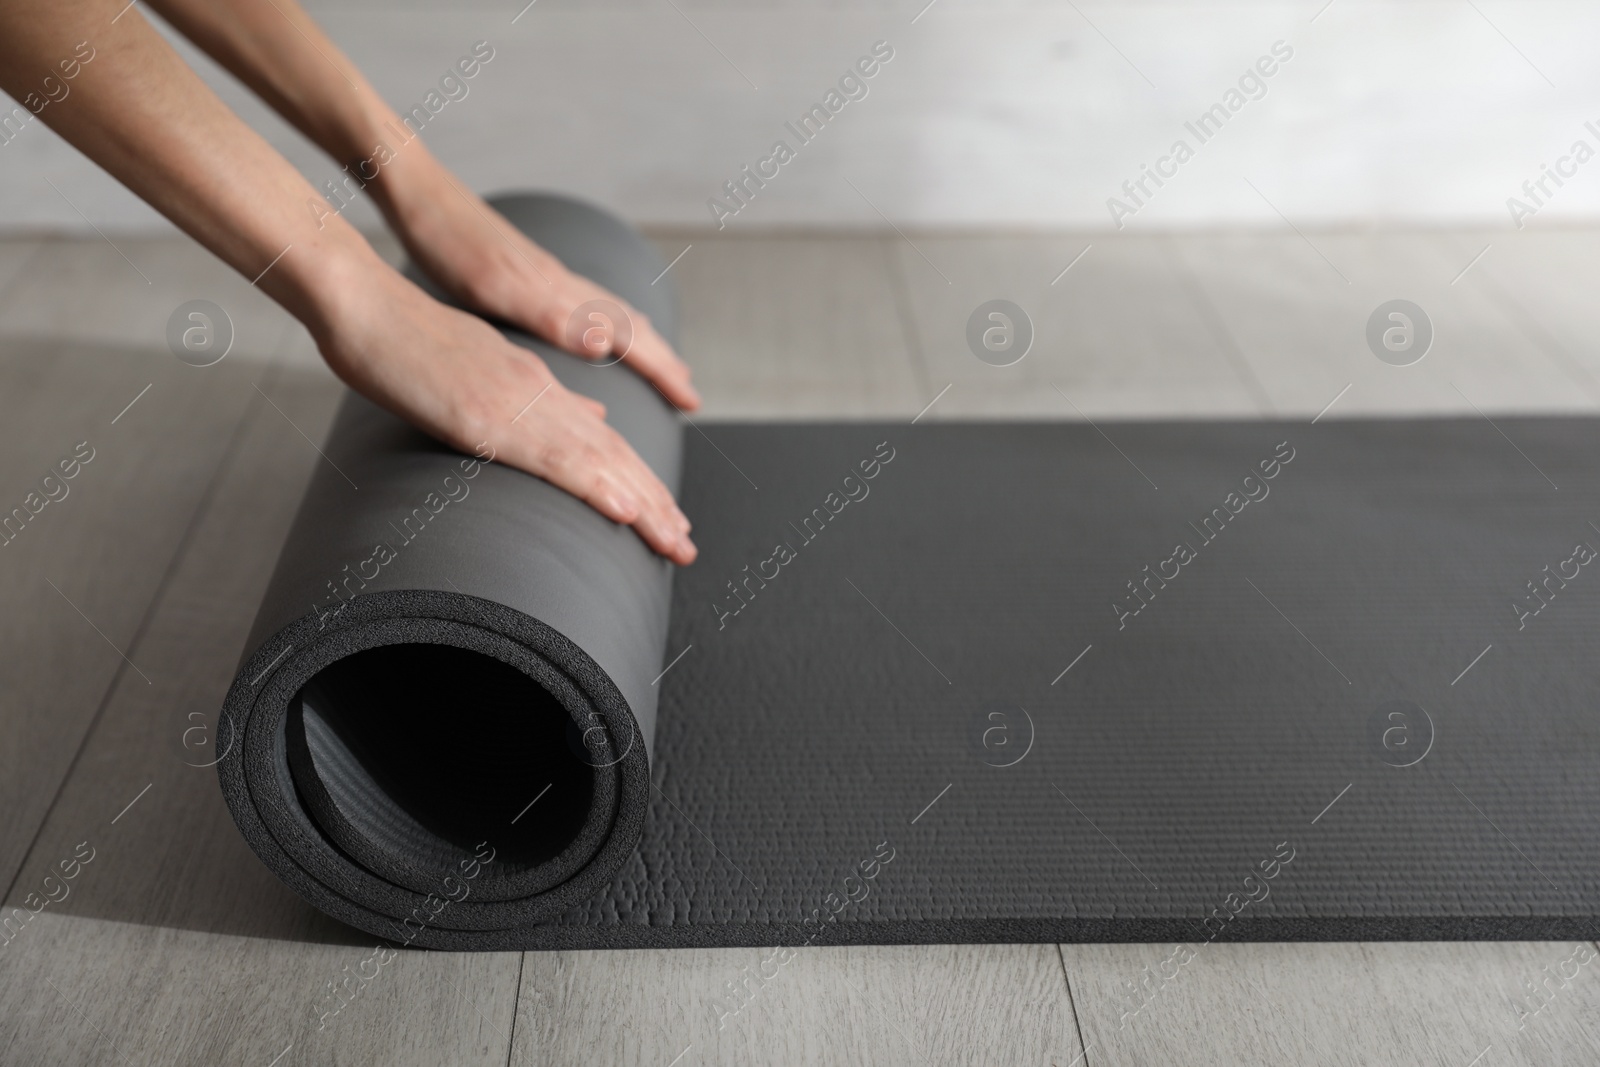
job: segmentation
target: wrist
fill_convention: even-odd
[[[440,182],[443,170],[414,129],[405,123],[389,106],[369,90],[322,143],[343,171],[320,188],[337,207],[364,195],[370,198],[392,227],[398,228],[405,223],[409,206],[425,199]]]
[[[319,229],[311,231],[302,245],[293,248],[261,282],[261,287],[300,321],[324,351],[338,338],[347,338],[363,317],[363,309],[372,306],[378,288],[403,280],[351,225],[336,217],[330,217]]]
[[[406,224],[414,212],[430,198],[436,196],[447,180],[442,167],[417,133],[389,108],[380,103],[365,112],[357,130],[349,135],[341,162],[345,164],[345,184],[366,193],[392,226],[398,229]]]
[[[527,238],[430,155],[418,158],[410,169],[395,168],[383,202],[387,222],[406,247],[413,261],[446,291],[475,310],[507,317],[518,302],[517,296],[536,284],[542,287],[568,273],[559,260]]]

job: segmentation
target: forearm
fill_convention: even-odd
[[[413,207],[410,201],[439,194],[444,177],[441,167],[418,138],[400,142],[401,121],[360,72],[294,0],[149,0],[149,5],[249,87],[349,172],[391,222],[400,222],[399,213]],[[381,166],[374,160],[379,145],[385,145]]]
[[[276,151],[232,113],[186,65],[135,8],[124,10],[125,0],[52,0],[46,3],[0,0],[0,87],[24,103],[44,73],[87,41],[95,57],[78,71],[66,96],[37,110],[38,117],[180,227],[280,303],[318,335],[327,334],[337,313],[335,296],[373,262],[381,263],[355,230],[335,216],[320,221],[307,205],[321,201],[318,193]]]
[[[306,323],[330,367],[352,387],[451,447],[473,452],[487,445],[499,459],[550,481],[592,505],[613,521],[632,525],[651,547],[681,564],[695,559],[688,523],[659,479],[604,419],[604,407],[563,388],[540,357],[476,316],[433,300],[386,264],[297,171],[221,103],[132,5],[123,0],[0,0],[0,88]],[[384,186],[404,190],[401,233],[419,261],[489,313],[522,320],[543,336],[559,339],[577,307],[608,294],[567,272],[522,234],[496,224],[489,208],[457,185],[413,137],[400,158],[386,161]],[[337,54],[295,48],[264,24],[229,21],[250,14],[245,0],[215,0],[224,14],[213,18],[190,0],[161,4],[207,46],[234,60],[247,80],[340,157],[368,152],[365,124],[390,113],[361,81],[350,98],[335,89],[360,77]],[[627,354],[691,404],[686,369],[641,318]],[[254,13],[275,9],[289,0],[261,0]],[[400,170],[413,177],[392,186]],[[316,72],[312,53],[329,68]],[[521,418],[542,397],[538,413]]]

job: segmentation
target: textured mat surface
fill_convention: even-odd
[[[1600,424],[1580,419],[1280,423],[703,426],[684,432],[633,376],[550,357],[569,386],[603,393],[613,419],[670,483],[678,477],[702,557],[675,577],[623,532],[536,480],[496,465],[476,469],[359,402],[342,413],[305,502],[230,696],[219,770],[234,817],[264,862],[321,909],[398,943],[453,948],[682,946],[997,941],[1595,937],[1600,876],[1591,833],[1600,804],[1597,670]],[[539,239],[648,310],[654,259],[603,219],[562,208],[554,217],[583,224]],[[468,488],[379,563],[371,545],[453,470]],[[333,594],[346,562],[374,578]]]
[[[1598,425],[1592,420],[1496,420],[1561,488],[1557,491],[1485,420],[1466,421],[1103,425],[1125,458],[1091,427],[1052,425],[718,427],[687,446],[685,503],[700,532],[701,560],[677,578],[667,655],[693,647],[665,677],[654,761],[658,792],[639,852],[607,893],[527,941],[537,944],[775,944],[807,941],[847,942],[1594,937],[1600,873],[1591,830],[1599,813],[1600,569],[1593,560]],[[808,543],[796,528],[883,441],[895,450],[862,500],[849,503]],[[761,565],[780,541],[796,553],[735,615],[725,582]],[[1525,583],[1556,573],[1537,600]]]

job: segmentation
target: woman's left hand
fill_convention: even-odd
[[[568,270],[431,159],[398,160],[385,197],[388,216],[414,261],[449,294],[474,311],[509,322],[569,352],[590,360],[625,361],[677,408],[691,412],[700,406],[700,398],[690,381],[690,370],[644,315],[601,286]],[[583,322],[574,320],[575,310],[597,299],[620,307],[627,320],[622,329],[606,315],[590,313]],[[413,163],[402,175],[400,163]]]

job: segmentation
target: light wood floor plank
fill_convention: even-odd
[[[1277,410],[1312,418],[1349,385],[1328,416],[1438,414],[1507,413],[1591,412],[1600,407],[1600,395],[1590,396],[1537,346],[1506,312],[1473,288],[1472,271],[1456,282],[1473,255],[1436,232],[1392,234],[1314,233],[1305,237],[1275,233],[1222,234],[1175,238],[1174,243],[1228,330],[1255,367]],[[1378,306],[1397,297],[1419,304],[1432,322],[1435,339],[1426,356],[1411,366],[1392,366],[1376,357],[1365,339],[1366,323]]]
[[[145,634],[130,650],[152,681],[124,674],[49,818],[8,903],[7,916],[86,840],[95,855],[71,883],[71,894],[23,926],[0,951],[0,1017],[31,1019],[0,1052],[0,1062],[67,1062],[75,1052],[104,1046],[103,1063],[117,1062],[110,1041],[135,1062],[267,1062],[292,1043],[279,1067],[307,1064],[504,1064],[508,1050],[520,963],[519,956],[406,952],[382,966],[351,1003],[325,1021],[327,984],[363,967],[375,942],[323,917],[284,888],[249,852],[225,809],[210,762],[209,734],[259,600],[310,471],[321,459],[299,433],[321,438],[339,395],[322,377],[294,375],[262,383],[276,408],[258,398],[239,445]],[[48,975],[60,989],[25,978]]]
[[[1519,232],[1448,232],[1442,236],[1458,260],[1478,260],[1458,284],[1502,310],[1566,378],[1586,397],[1600,404],[1600,320],[1600,308],[1594,298],[1595,280],[1600,277],[1600,231],[1591,229],[1527,230]]]
[[[1174,946],[1068,945],[1063,950],[1091,1067],[1178,1063],[1200,1067],[1232,1067],[1237,1064],[1321,1064],[1330,1067],[1413,1067],[1419,1063],[1447,1067],[1512,1067],[1594,1063],[1600,1056],[1600,965],[1593,945],[1549,943],[1427,943],[1419,944],[1219,944],[1198,948],[1188,965],[1165,964]],[[1523,981],[1537,986],[1550,977],[1547,967],[1566,976],[1551,979],[1548,992],[1531,999]]]
[[[1163,238],[1096,235],[1042,237],[896,237],[893,248],[904,278],[906,311],[935,393],[949,383],[951,388],[928,413],[927,418],[1065,418],[1250,417],[1267,413],[1267,399],[1250,366],[1219,341],[1189,278]],[[1035,331],[1031,350],[1014,366],[994,366],[978,358],[968,342],[968,320],[981,304],[993,299],[1005,299],[1023,308]]]
[[[250,396],[250,375],[238,364],[195,369],[168,355],[97,346],[12,340],[0,351],[0,514],[18,523],[12,509],[38,512],[0,541],[0,799],[0,887],[9,885],[113,679],[126,675],[142,686],[149,671],[127,652],[225,451]],[[44,481],[65,459],[76,473],[72,479]]]
[[[48,241],[29,261],[28,270],[0,293],[0,335],[36,337],[167,351],[166,328],[169,316],[185,301],[208,299],[225,309],[234,327],[234,343],[226,361],[271,359],[290,316],[243,277],[187,237],[139,238],[118,236],[115,248],[102,239]]]
[[[0,302],[3,302],[9,288],[24,272],[28,265],[43,247],[45,242],[41,240],[15,239],[0,239]]]
[[[45,912],[12,946],[0,951],[0,978],[6,1023],[0,1030],[0,1063],[123,1066],[130,1064],[252,1064],[261,1067],[324,1067],[329,1064],[369,1067],[436,1067],[440,1064],[504,1067],[519,963],[515,955],[407,953],[384,966],[358,996],[318,1032],[324,985],[363,964],[372,945],[240,936]],[[115,874],[92,869],[108,856],[97,856],[78,880]]]
[[[998,946],[812,947],[784,956],[772,950],[690,950],[527,954],[516,1030],[515,1067],[586,1062],[653,1067],[705,1065],[923,1065],[1069,1062],[1079,1053],[1075,1022],[1064,987],[1060,961],[1054,946]]]
[[[706,405],[697,419],[793,418],[832,419],[869,417],[886,413],[911,417],[924,402],[896,308],[892,268],[880,238],[777,237],[768,239],[700,237],[681,241],[663,236],[655,242],[666,262],[693,245],[671,269],[684,308],[680,349],[693,368]]]

